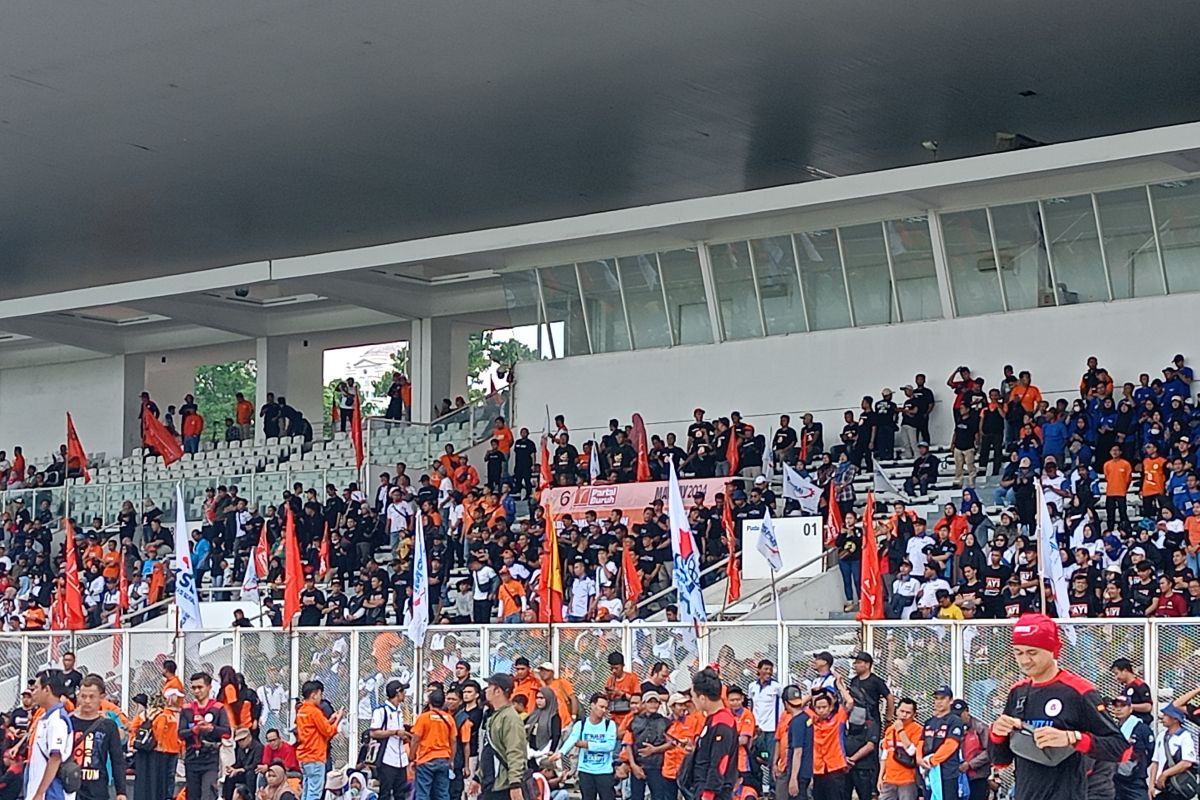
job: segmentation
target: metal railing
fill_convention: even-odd
[[[364,447],[367,466],[391,466],[393,462],[382,460],[399,451],[400,442],[404,442],[406,458],[419,458],[422,470],[440,456],[446,444],[452,444],[456,451],[464,451],[490,437],[496,417],[503,417],[511,423],[511,385],[506,387],[429,422],[416,422],[373,416],[365,419]]]

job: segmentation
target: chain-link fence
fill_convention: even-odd
[[[80,632],[75,635],[74,646],[77,663],[90,674],[98,674],[105,681],[107,700],[122,706],[126,705],[124,699],[123,661],[126,638],[110,633],[92,633]]]
[[[836,667],[845,674],[850,674],[852,657],[863,649],[862,626],[855,624],[836,625],[828,624],[786,625],[787,659],[785,663],[786,668],[780,670],[781,681],[799,684],[816,676],[813,664],[814,653],[829,652],[834,658]]]
[[[886,681],[896,697],[911,697],[917,701],[919,710],[927,710],[933,691],[940,686],[952,684],[954,673],[954,630],[952,625],[933,623],[900,623],[887,626],[872,627],[869,632],[871,641],[871,653],[875,660],[875,671]]]

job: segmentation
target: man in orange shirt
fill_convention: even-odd
[[[1031,375],[1029,371],[1023,369],[1018,376],[1018,382],[1010,392],[1009,400],[1019,402],[1027,413],[1033,413],[1042,399],[1040,389],[1031,383]]]
[[[738,763],[737,768],[739,773],[744,781],[754,781],[754,775],[751,770],[751,744],[755,738],[756,728],[756,721],[753,713],[746,708],[744,691],[740,686],[732,685],[727,688],[727,702],[735,721],[735,728],[738,734]]]
[[[524,695],[527,701],[528,708],[532,709],[537,696],[538,691],[543,685],[542,681],[531,670],[529,660],[522,656],[513,661],[513,672],[514,686],[512,696]]]
[[[201,434],[204,429],[204,418],[196,411],[188,411],[184,413],[181,427],[183,452],[195,454],[199,452]]]
[[[1103,471],[1106,483],[1105,492],[1105,503],[1108,529],[1114,529],[1120,521],[1120,530],[1127,532],[1131,530],[1128,514],[1126,497],[1132,477],[1132,465],[1124,458],[1120,447],[1115,445],[1110,448],[1110,459],[1105,462]]]
[[[507,459],[511,451],[514,440],[514,435],[511,429],[507,426],[505,418],[501,417],[497,417],[495,421],[495,425],[492,436],[498,443],[498,449],[505,455],[506,461],[506,475],[508,471]]]
[[[840,673],[835,673],[835,685],[841,697],[841,705],[838,704],[832,692],[824,690],[813,693],[809,714],[813,722],[812,733],[813,797],[836,798],[844,796],[849,766],[845,749],[845,733],[849,711],[853,709],[854,699],[849,691],[844,678]]]
[[[251,428],[255,410],[254,404],[247,400],[242,392],[236,393],[235,414],[235,420],[241,434],[241,441],[249,441],[251,437]]]
[[[177,663],[170,659],[162,661],[162,675],[164,679],[164,684],[161,691],[167,706],[176,709],[181,708],[184,703],[186,694],[184,684],[177,674]]]
[[[501,567],[500,571],[501,583],[497,593],[500,603],[500,616],[501,624],[519,624],[526,605],[526,591],[522,582],[513,577],[508,567]],[[525,663],[525,672],[533,681],[537,681],[536,677],[529,673],[529,663],[527,659],[523,659]],[[514,689],[514,693],[521,693],[521,680]],[[536,686],[534,692],[526,695],[532,699],[536,693]]]
[[[1149,519],[1157,519],[1163,502],[1166,480],[1166,459],[1160,455],[1156,443],[1148,442],[1145,446],[1145,456],[1141,462],[1142,482],[1141,490],[1142,502],[1142,517]]]
[[[436,688],[429,694],[429,708],[417,717],[411,729],[412,738],[411,747],[414,753],[415,773],[414,800],[449,800],[450,768],[457,744],[457,727],[453,716],[445,710],[445,696],[441,689]]]
[[[880,750],[881,769],[878,785],[879,800],[916,800],[918,791],[917,780],[916,754],[921,751],[923,727],[915,721],[916,703],[910,698],[904,698],[898,702],[895,708],[895,722],[881,735]]]
[[[691,750],[703,724],[701,719],[699,726],[695,717],[688,713],[688,699],[682,694],[676,693],[669,696],[670,718],[671,722],[667,731],[667,748],[663,753],[663,778],[670,782],[670,788],[673,789],[678,778],[680,768],[686,755]]]
[[[301,767],[302,779],[302,792],[300,800],[321,800],[324,794],[326,770],[330,741],[336,734],[344,712],[338,709],[328,720],[320,707],[323,697],[324,686],[320,680],[308,680],[302,686],[303,700],[296,713],[295,723],[296,737],[296,755]]]
[[[607,660],[610,667],[610,675],[606,682],[605,692],[610,702],[610,716],[619,726],[630,713],[630,699],[641,695],[641,685],[636,675],[625,671],[624,667],[625,663],[623,654],[619,651],[610,652]]]
[[[537,668],[538,676],[545,686],[552,690],[557,700],[560,720],[565,730],[575,719],[578,708],[578,700],[575,688],[571,682],[565,677],[555,677],[553,664],[549,662],[544,662]]]

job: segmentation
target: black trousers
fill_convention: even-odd
[[[407,773],[405,769],[384,764],[380,764],[377,769],[379,783],[378,800],[406,800],[408,793],[408,786]]]
[[[186,766],[185,770],[187,793],[188,800],[217,800],[217,783],[219,772],[219,764],[214,764],[210,766]]]
[[[1130,524],[1128,514],[1127,498],[1123,496],[1107,496],[1105,502],[1107,522],[1110,529],[1117,526],[1119,521],[1121,530],[1126,531],[1130,531]]]
[[[1116,800],[1148,800],[1148,792],[1147,779],[1144,777],[1137,779],[1132,778],[1124,779],[1118,776],[1114,781],[1115,793]]]
[[[847,781],[847,773],[840,772],[813,776],[811,785],[812,793],[812,800],[845,800]]]
[[[473,600],[473,622],[476,624],[489,624],[491,621],[492,600],[489,599],[485,600]]]
[[[977,454],[977,459],[981,473],[986,473],[989,463],[991,466],[991,475],[996,476],[1000,474],[1001,469],[1004,464],[1002,434],[982,434],[981,439],[980,450]]]
[[[852,792],[857,794],[858,800],[871,800],[876,788],[878,777],[879,767],[878,765],[868,768],[855,767],[850,770],[844,796],[848,799],[852,797]]]
[[[578,776],[580,792],[583,800],[615,800],[615,781],[613,773],[597,775],[580,772]]]

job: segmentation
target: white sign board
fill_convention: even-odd
[[[803,517],[785,517],[772,519],[785,572],[809,561],[815,561],[811,565],[796,573],[796,577],[814,577],[823,573],[823,561],[815,560],[823,551],[823,519],[819,516]],[[743,520],[743,557],[742,570],[744,579],[770,579],[770,569],[766,560],[756,547],[761,520]]]

